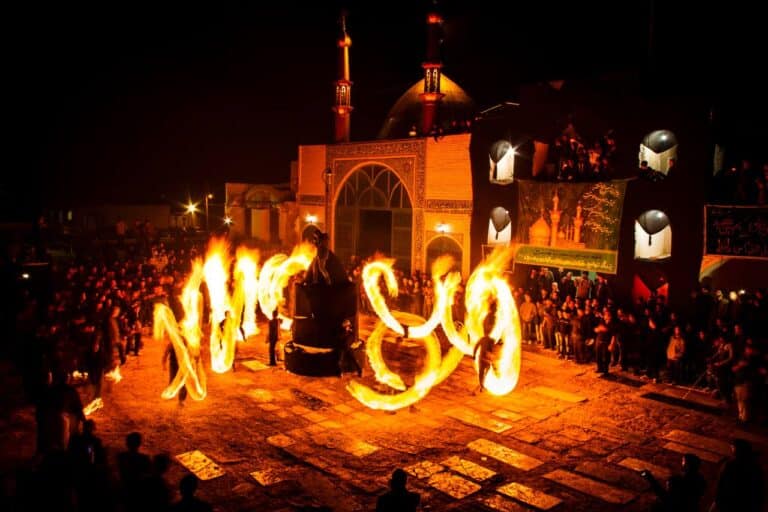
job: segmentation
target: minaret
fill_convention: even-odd
[[[349,49],[351,45],[351,40],[346,31],[346,16],[342,13],[341,23],[342,29],[337,43],[339,59],[338,62],[338,78],[335,82],[335,103],[333,107],[334,114],[334,142],[349,142],[350,138],[350,115],[353,108],[351,104],[351,93],[352,83],[350,80],[350,72]]]
[[[440,56],[440,48],[442,32],[442,18],[434,7],[427,15],[427,49],[426,60],[422,65],[424,72],[424,91],[420,95],[422,106],[422,134],[429,134],[436,122],[438,105],[444,95],[440,92],[441,82],[441,72],[442,64]]]

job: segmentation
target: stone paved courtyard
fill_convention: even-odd
[[[92,416],[112,456],[123,448],[124,436],[132,430],[142,432],[147,453],[168,452],[176,461],[168,475],[174,484],[186,471],[177,457],[186,462],[202,454],[209,463],[199,493],[219,510],[294,510],[305,505],[326,505],[337,511],[373,510],[376,496],[384,490],[393,467],[404,467],[410,474],[409,487],[420,492],[425,510],[498,510],[646,511],[653,497],[637,470],[647,468],[661,479],[678,470],[681,452],[696,452],[703,460],[703,472],[710,485],[706,502],[710,502],[719,463],[729,454],[727,440],[737,435],[748,439],[763,453],[768,447],[768,438],[762,430],[741,431],[732,415],[696,392],[684,398],[692,407],[678,405],[686,391],[629,377],[599,379],[592,365],[580,366],[529,347],[524,348],[521,378],[516,390],[505,398],[471,394],[478,380],[468,357],[453,374],[414,407],[393,414],[367,409],[348,394],[344,387],[349,378],[305,378],[266,366],[266,346],[263,333],[240,346],[236,371],[221,375],[208,371],[208,397],[201,402],[160,399],[168,374],[161,369],[162,344],[148,338],[139,358],[130,356],[120,383],[106,386],[105,407]],[[30,458],[34,449],[34,426],[31,407],[2,415],[3,474]],[[385,355],[400,361],[399,367],[406,380],[417,370],[421,353],[418,343],[395,343],[385,343]],[[361,336],[371,330],[371,320],[362,321]],[[368,368],[363,380],[373,383]]]

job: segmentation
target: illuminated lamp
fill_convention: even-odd
[[[310,224],[314,224],[317,223],[318,219],[316,215],[311,214],[307,214],[305,218],[306,222]]]

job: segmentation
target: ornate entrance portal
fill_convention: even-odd
[[[392,170],[377,164],[368,164],[359,168],[350,175],[342,185],[335,203],[334,250],[338,257],[345,263],[349,262],[351,256],[356,255],[366,258],[377,252],[396,259],[395,266],[404,271],[411,271],[412,204],[404,185]]]

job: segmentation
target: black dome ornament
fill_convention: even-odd
[[[674,133],[668,130],[657,130],[647,134],[640,145],[638,160],[640,168],[644,170],[648,170],[666,176],[675,165],[677,158],[678,141]]]
[[[649,210],[641,214],[637,219],[637,221],[649,237],[648,242],[648,246],[652,245],[652,236],[660,232],[670,224],[669,219],[665,213],[659,210]]]
[[[508,210],[500,206],[492,209],[490,216],[488,234],[488,244],[501,244],[509,242],[511,239],[511,218]]]

